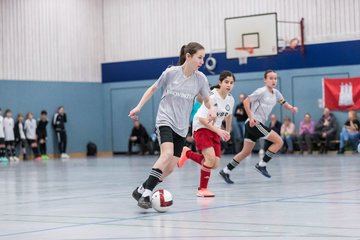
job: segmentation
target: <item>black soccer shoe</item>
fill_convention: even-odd
[[[266,166],[263,167],[258,164],[258,163],[255,165],[255,169],[259,172],[266,177],[271,178],[271,175],[267,172],[266,167]]]
[[[150,198],[149,196],[145,197],[142,197],[142,195],[138,201],[138,206],[142,208],[147,209],[152,208],[152,204],[151,203]]]
[[[222,169],[220,172],[219,170],[219,175],[224,179],[226,183],[231,184],[235,183],[230,179],[230,175],[225,173]]]
[[[139,189],[137,188],[133,191],[132,196],[136,201],[139,201],[140,197],[141,199],[142,194],[137,191]]]

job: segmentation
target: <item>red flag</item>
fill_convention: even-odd
[[[324,106],[332,110],[356,110],[360,109],[360,76],[355,78],[331,79],[323,79],[323,92]]]

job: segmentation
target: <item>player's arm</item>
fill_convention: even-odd
[[[230,139],[230,134],[224,130],[219,128],[215,126],[214,127],[213,121],[209,122],[208,118],[205,118],[199,117],[199,122],[208,129],[214,132],[218,135],[219,135],[222,140],[227,141]]]
[[[232,120],[232,114],[229,114],[229,115],[225,117],[226,129],[226,130],[229,134],[231,132]]]
[[[212,121],[213,122],[215,120],[216,116],[216,107],[215,109],[214,103],[210,97],[209,96],[204,99],[204,104],[208,110],[208,121]]]
[[[137,113],[139,113],[143,106],[153,95],[156,92],[157,88],[154,83],[153,85],[148,88],[143,95],[140,101],[136,107],[131,110],[128,116],[133,119],[136,120],[138,119]]]
[[[292,112],[293,113],[294,113],[298,112],[298,108],[293,106],[287,102],[283,103],[284,108]]]
[[[250,105],[250,99],[248,96],[243,102],[245,110],[249,119],[249,123],[250,127],[252,127],[256,125],[255,119],[253,118]]]

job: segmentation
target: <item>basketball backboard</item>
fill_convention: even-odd
[[[226,55],[227,59],[238,58],[238,51],[235,49],[244,48],[253,48],[253,52],[250,57],[265,56],[274,55],[278,54],[277,22],[277,13],[270,13],[268,14],[255,15],[230,18],[225,18],[225,35]]]

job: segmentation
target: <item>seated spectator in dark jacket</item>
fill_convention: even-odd
[[[147,150],[147,145],[149,141],[149,137],[147,132],[145,128],[140,124],[140,122],[135,120],[134,122],[134,126],[131,133],[128,144],[128,154],[131,154],[132,152],[132,148],[133,144],[140,144],[140,148],[141,154],[145,154]]]
[[[338,126],[337,121],[335,117],[330,111],[328,108],[324,108],[323,116],[321,118],[315,126],[314,140],[315,140],[318,145],[320,153],[327,153],[328,150],[330,146],[330,141],[336,139],[336,135],[338,130]],[[326,142],[324,143],[320,142],[322,141]]]
[[[314,133],[314,122],[311,118],[311,115],[308,113],[307,112],[304,116],[304,117],[303,121],[300,122],[298,136],[297,135],[300,152],[301,155],[304,151],[304,147],[303,143],[305,139],[305,141],[307,148],[308,153],[311,154],[312,154],[312,137]]]
[[[355,111],[349,111],[348,114],[348,119],[345,123],[340,134],[340,144],[338,153],[341,154],[345,152],[345,145],[349,140],[352,144],[353,150],[355,153],[358,144],[359,138],[360,123],[358,119],[357,114]]]

